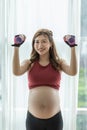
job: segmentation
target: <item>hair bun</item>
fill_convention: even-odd
[[[53,36],[53,32],[51,30],[49,31],[51,36]]]

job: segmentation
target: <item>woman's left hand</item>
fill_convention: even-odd
[[[71,47],[77,46],[77,44],[75,42],[75,36],[73,35],[65,35],[63,38],[65,43],[66,43]]]

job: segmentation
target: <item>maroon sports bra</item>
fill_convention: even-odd
[[[44,66],[40,65],[38,61],[36,61],[31,69],[28,73],[28,85],[29,89],[30,89],[41,86],[47,86],[57,89],[59,89],[60,85],[61,76],[61,72],[56,71],[52,66],[50,62],[48,65]]]

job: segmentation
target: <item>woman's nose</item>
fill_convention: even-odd
[[[43,46],[41,42],[40,42],[38,46],[40,48]]]

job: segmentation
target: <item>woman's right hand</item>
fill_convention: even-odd
[[[10,45],[16,47],[20,47],[25,41],[26,40],[26,36],[23,34],[18,34],[20,35],[15,35],[14,40],[14,44]]]

